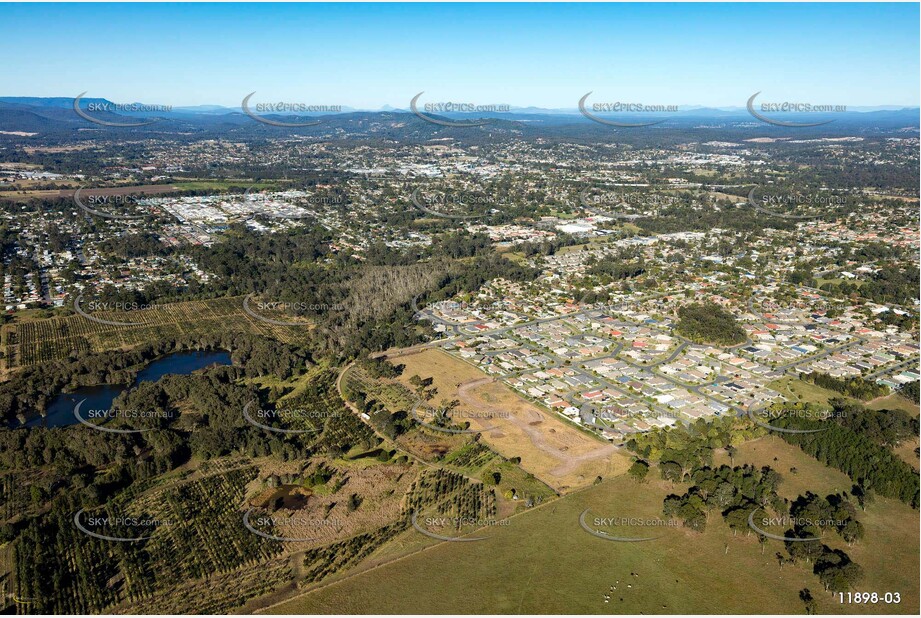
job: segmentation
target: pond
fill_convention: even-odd
[[[82,409],[91,410],[108,410],[116,397],[129,387],[125,385],[114,385],[107,384],[80,387],[72,392],[57,394],[48,407],[46,416],[36,416],[16,427],[62,427],[79,423],[74,414],[74,406],[82,400],[86,400]],[[130,387],[134,387],[141,382],[156,381],[168,374],[188,375],[198,370],[214,365],[231,365],[230,353],[220,350],[176,352],[154,360],[139,372]]]

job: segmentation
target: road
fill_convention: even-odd
[[[477,334],[484,335],[502,335],[523,327],[551,322],[584,315],[597,311],[616,311],[630,305],[672,295],[668,292],[655,294],[632,301],[626,301],[605,307],[594,306],[569,314],[535,319],[508,326],[471,333],[463,333],[461,324],[437,317],[428,310],[419,311],[423,318],[442,325],[454,332],[453,336],[417,346],[412,349],[423,349]],[[707,384],[696,385],[684,383],[657,370],[659,366],[672,362],[693,342],[676,333],[667,333],[681,342],[669,355],[646,365],[638,364],[626,359],[620,359],[632,366],[646,370],[707,400],[727,406],[739,413],[744,413],[741,407],[730,402],[723,401],[703,391]],[[806,363],[817,361],[831,355],[865,343],[869,340],[859,335],[852,335],[852,341],[781,365],[775,371],[797,375],[795,368]],[[543,368],[529,368],[505,374],[503,378],[513,378],[532,371],[543,370],[564,366],[567,361],[549,351],[543,349],[541,353],[551,358],[553,363]],[[636,397],[633,393],[595,374],[583,362],[579,368],[591,373],[594,380],[604,388],[608,388]],[[747,336],[744,342],[730,346],[713,346],[728,351],[755,345]],[[913,361],[907,361],[869,375],[868,379],[893,371]],[[766,319],[754,306],[755,298],[751,296],[747,302],[749,311],[761,319]],[[617,341],[618,348],[611,354],[590,359],[594,361],[617,357],[624,345]],[[565,400],[577,407],[584,403],[576,399],[575,393],[571,392],[563,396]],[[807,286],[797,286],[797,289],[808,291],[828,300],[824,292]],[[488,351],[486,355],[498,355],[504,351]],[[661,414],[675,415],[673,412],[662,410]],[[637,326],[647,326],[624,320],[628,323]],[[777,281],[769,276],[765,278],[770,281]],[[518,342],[524,345],[528,342]],[[761,360],[754,361],[763,364]]]

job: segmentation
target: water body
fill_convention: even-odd
[[[82,410],[109,410],[115,398],[127,388],[136,386],[143,382],[155,382],[167,374],[188,375],[196,371],[212,365],[232,365],[229,352],[218,350],[210,351],[176,352],[154,360],[140,371],[131,385],[97,385],[81,387],[70,393],[61,393],[56,396],[48,407],[46,417],[36,416],[18,427],[61,427],[78,424],[73,412],[75,404],[85,399]]]

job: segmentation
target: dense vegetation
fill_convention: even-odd
[[[233,333],[226,333],[221,335],[203,335],[199,337],[159,341],[139,346],[127,351],[122,350],[92,354],[82,354],[70,360],[45,363],[24,369],[13,374],[6,382],[0,383],[0,420],[6,424],[17,418],[23,419],[45,411],[53,396],[65,388],[102,384],[127,384],[132,382],[137,372],[148,362],[166,354],[186,350],[225,349],[230,351],[236,374],[248,378],[271,375],[286,379],[304,372],[309,362],[309,354],[305,349],[256,336]]]
[[[767,466],[757,469],[751,465],[712,467],[713,449],[723,448],[732,457],[738,443],[759,434],[759,428],[741,418],[723,418],[709,424],[698,422],[686,428],[654,430],[630,440],[626,446],[644,458],[657,462],[662,479],[689,486],[683,494],[670,494],[663,500],[663,516],[680,519],[686,528],[703,533],[712,511],[719,512],[734,534],[754,534],[748,520],[755,511],[770,514],[789,525],[783,534],[789,538],[818,537],[827,530],[835,530],[850,546],[864,535],[863,527],[856,519],[857,510],[844,494],[822,498],[810,493],[791,502],[779,496],[777,489],[782,480],[781,475]],[[827,590],[842,591],[852,590],[862,577],[862,569],[843,551],[830,548],[819,541],[786,541],[787,556],[777,553],[778,562],[805,562],[813,565],[813,570]],[[642,483],[649,465],[639,458],[630,469],[630,475]],[[872,492],[863,487],[854,487],[854,494],[863,506]],[[763,550],[767,537],[759,535]]]
[[[738,324],[733,315],[714,303],[693,303],[682,306],[678,310],[678,320],[676,324],[676,332],[697,343],[712,344],[727,346],[743,343],[746,339],[745,331]]]
[[[883,496],[900,500],[915,508],[919,507],[919,480],[917,472],[908,464],[896,456],[885,444],[890,441],[911,432],[917,432],[917,419],[908,420],[891,411],[874,414],[863,411],[858,414],[844,400],[832,400],[833,412],[830,418],[822,421],[802,418],[798,416],[784,416],[771,422],[777,427],[793,429],[823,429],[814,433],[781,433],[783,439],[798,446],[805,452],[822,462],[845,473],[857,484],[866,490],[871,490]],[[894,419],[885,419],[886,415],[891,415]]]
[[[685,526],[699,532],[704,529],[710,510],[717,509],[734,531],[746,531],[748,527],[748,516],[755,509],[770,506],[777,510],[783,509],[783,500],[777,496],[776,489],[780,481],[780,475],[768,467],[757,470],[750,466],[731,468],[725,465],[718,468],[703,467],[695,470],[690,474],[689,482],[693,485],[682,495],[671,495],[665,498],[663,511],[666,517],[676,516],[682,519]]]
[[[157,588],[172,587],[181,581],[227,572],[247,562],[271,557],[279,549],[264,542],[243,527],[237,509],[245,484],[254,477],[254,469],[242,467],[180,484],[158,496],[151,504],[152,511],[131,514],[160,522],[156,528],[131,530],[126,526],[110,526],[96,531],[120,537],[151,536],[149,540],[130,543],[116,543],[87,536],[73,525],[74,512],[94,505],[81,504],[78,494],[66,495],[53,502],[48,513],[24,523],[15,546],[17,597],[31,600],[29,608],[32,612],[50,614],[97,613],[123,601],[137,601],[151,595]],[[111,503],[101,510],[111,518],[125,517],[127,504]]]
[[[820,387],[835,391],[856,399],[868,400],[888,394],[888,387],[858,376],[843,378],[838,378],[819,372],[814,371],[800,377],[805,381],[813,383]]]

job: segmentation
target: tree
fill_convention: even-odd
[[[660,471],[663,479],[673,482],[673,483],[682,481],[683,476],[683,472],[681,467],[677,462],[670,461],[660,463]]]
[[[808,588],[803,588],[799,593],[799,598],[803,601],[807,615],[812,615],[816,614],[817,610],[817,604],[810,591]]]
[[[734,457],[737,453],[738,449],[734,446],[728,445],[725,450],[730,459],[730,465],[734,465]]]
[[[628,472],[632,478],[638,482],[644,481],[649,471],[649,464],[643,460],[637,459],[631,466]]]

